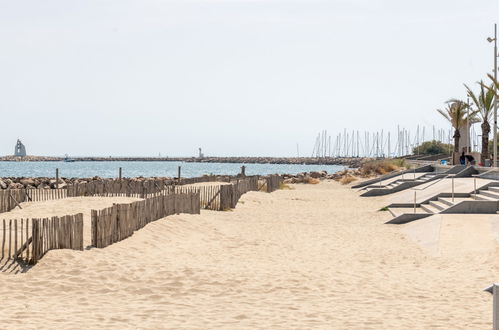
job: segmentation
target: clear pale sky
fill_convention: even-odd
[[[318,132],[326,128],[333,136],[343,130],[395,130],[398,125],[414,130],[417,125],[449,127],[435,110],[450,98],[466,98],[463,83],[473,84],[492,71],[493,51],[486,38],[493,34],[493,22],[499,22],[499,0],[429,0],[413,1],[391,0],[337,0],[325,1],[303,0],[196,0],[168,1],[164,0],[26,1],[0,0],[0,106],[1,112],[0,155],[12,154],[18,136],[26,144],[29,155],[84,155],[191,156],[201,147],[207,155],[254,155],[295,156],[297,142],[303,155],[310,155]]]

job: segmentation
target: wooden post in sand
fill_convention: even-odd
[[[178,181],[180,184],[181,176],[181,166],[178,166]]]
[[[241,176],[244,177],[246,176],[245,172],[246,166],[244,165],[242,166],[241,167]]]
[[[59,170],[60,169],[56,168],[56,189],[60,188],[59,187],[59,181],[58,183],[59,179]]]
[[[119,179],[121,182],[122,178],[122,167],[119,167]]]

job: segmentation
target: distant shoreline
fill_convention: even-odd
[[[351,167],[356,167],[369,158],[355,157],[327,157],[323,158],[301,157],[205,157],[201,158],[195,157],[71,157],[75,162],[90,161],[136,161],[159,162],[186,162],[209,163],[235,163],[258,164],[276,164],[305,165],[341,165]],[[2,156],[0,161],[34,162],[47,161],[64,161],[65,157],[33,156],[18,157],[12,156]]]

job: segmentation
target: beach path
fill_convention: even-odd
[[[386,197],[361,198],[356,191],[335,182],[325,182],[317,185],[291,185],[292,190],[280,190],[270,194],[255,192],[245,194],[235,210],[224,212],[202,211],[201,215],[176,215],[153,222],[127,239],[106,248],[81,251],[59,250],[50,252],[27,273],[15,275],[0,273],[0,295],[2,299],[0,327],[17,328],[145,328],[234,329],[238,328],[285,329],[490,329],[492,298],[480,290],[498,278],[499,260],[494,243],[466,253],[444,253],[434,255],[407,233],[409,227],[383,224],[392,217],[387,212],[377,211],[388,203]],[[471,229],[458,219],[450,222],[454,231]],[[448,243],[456,244],[452,237],[444,234],[440,247]]]

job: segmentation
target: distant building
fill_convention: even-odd
[[[14,156],[22,157],[26,156],[26,149],[23,143],[18,139],[15,147],[15,151]]]
[[[202,150],[203,149],[199,148],[199,157],[200,159],[204,158],[204,153],[203,155]]]

